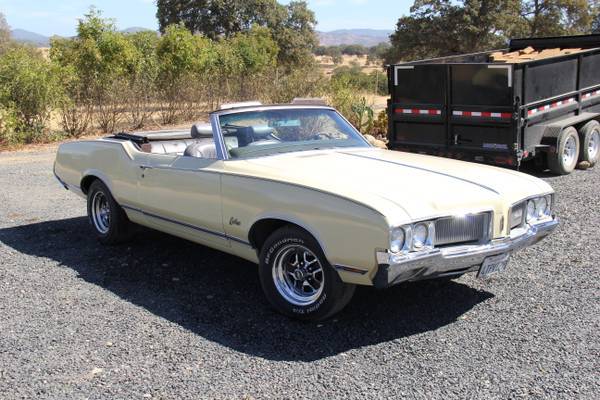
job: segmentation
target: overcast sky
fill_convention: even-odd
[[[49,36],[53,34],[64,36],[74,36],[77,19],[83,15],[92,4],[101,9],[106,17],[115,18],[120,29],[131,27],[143,27],[153,29],[157,29],[155,0],[0,0],[0,12],[4,13],[9,25],[14,29],[19,28]],[[365,28],[393,30],[398,19],[401,15],[406,14],[413,0],[308,0],[309,6],[316,14],[319,23],[316,29],[324,31],[349,28]],[[289,0],[279,1],[286,4]]]

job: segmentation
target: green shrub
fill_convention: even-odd
[[[387,77],[385,73],[378,70],[374,71],[369,74],[362,72],[361,66],[355,63],[350,66],[344,66],[336,68],[333,72],[332,80],[338,80],[343,79],[357,89],[366,92],[384,96],[388,94]]]
[[[0,59],[0,101],[7,123],[7,129],[14,131],[10,134],[11,142],[20,142],[29,143],[42,139],[51,112],[61,91],[56,78],[56,72],[51,65],[37,50],[26,47],[15,47],[7,51]]]

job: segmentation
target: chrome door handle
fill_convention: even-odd
[[[141,165],[140,164],[140,167],[142,170],[151,169],[153,168],[151,166]]]

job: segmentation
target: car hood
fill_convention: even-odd
[[[366,205],[385,215],[392,224],[444,215],[491,210],[505,214],[510,206],[521,199],[540,194],[553,192],[551,187],[540,179],[511,170],[437,157],[371,148],[351,148],[290,153],[235,162],[231,165],[236,172],[306,187],[334,194]]]

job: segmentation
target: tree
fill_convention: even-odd
[[[0,13],[0,53],[4,52],[8,47],[11,41],[11,32],[10,27],[7,22],[5,17],[4,14]]]
[[[512,32],[519,18],[520,4],[519,0],[466,0],[462,1],[442,0],[416,0],[412,7],[410,15],[399,19],[396,30],[391,36],[392,47],[385,60],[390,63],[405,59],[436,57],[500,47],[504,45]]]
[[[538,36],[536,37],[580,34],[589,33],[592,29],[592,24],[594,21],[594,1],[590,0],[527,0],[522,2],[521,15],[526,24],[525,34],[528,36]]]
[[[317,43],[316,35],[314,29],[316,22],[313,12],[308,9],[306,2],[302,1],[292,1],[287,5],[280,4],[275,0],[157,0],[157,15],[161,32],[165,32],[168,26],[174,24],[182,24],[193,33],[199,33],[211,39],[228,38],[240,32],[247,32],[254,26],[261,26],[269,28],[280,50],[279,55],[279,62],[287,65],[305,62],[312,52]]]
[[[586,33],[591,31],[596,0],[464,0],[460,1],[446,0],[416,0],[411,8],[411,14],[398,20],[396,31],[391,37],[392,47],[386,57],[386,62],[391,63],[403,60],[444,56],[455,54],[473,52],[504,47],[509,39],[513,37],[544,36]]]

